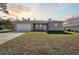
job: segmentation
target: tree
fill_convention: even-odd
[[[49,22],[53,19],[49,18],[48,22]]]
[[[30,18],[27,18],[28,21],[30,21]]]
[[[23,21],[28,21],[24,18],[22,18]]]
[[[7,3],[0,3],[0,11],[4,11],[6,14],[10,14],[9,13],[7,10]]]
[[[9,19],[3,20],[5,19],[0,18],[0,28],[7,29],[13,29],[14,25],[14,22]]]
[[[3,28],[2,25],[1,16],[0,18],[0,30],[4,29]]]

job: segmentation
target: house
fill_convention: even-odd
[[[64,21],[52,21],[48,22],[50,21],[38,20],[34,20],[32,21],[19,21],[15,22],[14,30],[15,29],[17,31],[25,31],[23,32],[28,31],[47,31],[45,32],[50,31],[64,31],[63,22]]]
[[[75,17],[73,16],[69,18],[65,21],[66,25],[67,26],[65,26],[67,30],[76,31],[78,31],[79,33],[79,16]]]

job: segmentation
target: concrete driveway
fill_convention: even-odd
[[[0,33],[0,44],[4,44],[3,43],[8,41],[14,38],[23,34],[25,33],[19,33],[13,32],[9,32],[7,33]]]

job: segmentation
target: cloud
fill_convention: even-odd
[[[19,17],[19,19],[23,17],[25,18],[32,17],[36,14],[39,4],[34,3],[36,4],[32,3],[34,4],[30,3],[32,4],[28,4],[22,3],[24,4],[20,3],[16,4],[17,3],[9,3],[7,8],[9,12],[9,16],[10,16],[16,19],[16,17]],[[38,14],[40,14],[39,12]]]
[[[13,4],[9,4],[8,7],[9,14],[13,16],[17,16],[21,14],[22,13],[27,13],[25,14],[30,13],[32,12],[32,8],[26,7],[19,5]]]
[[[57,5],[59,8],[59,10],[63,10],[68,7],[69,4],[64,3],[60,3]]]

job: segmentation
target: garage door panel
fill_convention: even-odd
[[[31,24],[17,24],[17,31],[31,31]]]

